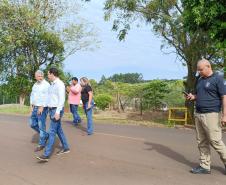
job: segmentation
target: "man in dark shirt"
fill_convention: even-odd
[[[208,174],[211,172],[210,169],[211,160],[210,159],[210,146],[212,146],[218,153],[225,166],[225,173],[226,171],[226,147],[222,140],[222,125],[225,125],[226,121],[226,85],[223,78],[217,74],[214,74],[209,61],[205,59],[203,59],[198,62],[197,67],[200,77],[197,82],[196,87],[196,91],[194,95],[190,93],[185,97],[189,100],[196,100],[196,108],[195,119],[198,148],[200,152],[200,165],[192,169],[190,173],[199,174]]]

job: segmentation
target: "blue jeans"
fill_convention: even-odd
[[[93,112],[94,101],[92,101],[91,104],[91,109],[87,110],[88,104],[88,102],[84,104],[84,111],[86,115],[87,119],[87,134],[89,135],[93,134],[93,120],[92,116]]]
[[[63,109],[60,113],[60,118],[59,120],[55,120],[54,116],[56,111],[56,108],[49,108],[50,122],[49,135],[49,139],[47,144],[45,148],[44,156],[50,156],[52,152],[52,148],[54,144],[55,140],[56,133],[59,138],[61,142],[63,148],[65,149],[69,149],[69,148],[65,135],[64,135],[61,123],[61,119],[64,113],[64,111]]]
[[[81,119],[78,113],[78,105],[72,104],[70,104],[70,110],[73,116],[73,123],[77,124],[82,121],[81,120]]]
[[[35,106],[33,108],[32,114],[30,120],[30,125],[32,129],[34,129],[38,134],[39,132],[39,145],[44,146],[45,146],[46,142],[46,141],[48,138],[48,133],[46,131],[46,119],[48,112],[48,108],[46,107],[43,108],[43,110],[42,114],[38,114],[38,108],[39,107]]]

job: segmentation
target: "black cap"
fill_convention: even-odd
[[[72,77],[72,80],[77,81],[78,81],[78,78],[76,77]]]

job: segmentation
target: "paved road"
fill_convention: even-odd
[[[82,128],[76,128],[67,121],[63,123],[64,130],[68,138],[72,152],[59,156],[54,155],[59,147],[59,139],[55,145],[55,149],[53,155],[48,163],[41,163],[36,160],[35,155],[33,151],[37,143],[38,137],[28,126],[27,121],[28,117],[18,116],[9,116],[0,114],[0,185],[226,185],[226,176],[222,174],[224,170],[223,166],[217,154],[213,150],[212,155],[212,175],[195,175],[188,173],[192,166],[197,165],[198,161],[198,151],[196,147],[195,134],[193,130],[183,130],[163,128],[151,128],[136,126],[126,126],[103,124],[95,124],[96,133],[92,136],[87,136]],[[224,141],[226,141],[226,136],[224,133]]]

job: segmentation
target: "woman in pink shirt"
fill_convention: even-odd
[[[73,76],[71,86],[66,88],[68,89],[67,90],[69,94],[68,97],[68,102],[70,106],[70,110],[73,116],[73,122],[75,126],[77,125],[79,125],[77,124],[81,122],[81,119],[78,113],[78,107],[80,103],[81,93],[82,88],[81,87],[79,83],[78,84],[78,80],[75,76],[74,78]]]

